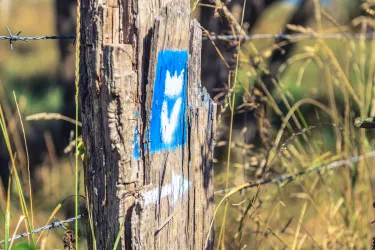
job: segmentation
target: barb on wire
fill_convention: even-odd
[[[76,220],[76,219],[78,220],[85,216],[84,214],[81,214],[76,217],[70,218],[66,220],[60,221],[54,221],[50,224],[36,229],[32,230],[32,232],[20,234],[8,239],[9,243],[10,242],[17,239],[28,236],[29,235],[32,233],[37,233],[46,230],[50,230],[55,228],[62,227],[66,230],[64,223],[70,223]],[[5,240],[1,240],[3,241],[0,241],[0,244],[2,244],[6,241]]]
[[[11,49],[13,49],[13,42],[17,41],[21,41],[26,42],[32,40],[44,40],[53,39],[51,40],[60,39],[74,39],[73,43],[75,43],[76,36],[39,36],[27,37],[23,37],[19,36],[21,32],[20,30],[16,35],[13,35],[8,27],[6,27],[6,28],[8,32],[9,36],[0,36],[0,40],[9,40]]]
[[[366,158],[371,158],[375,157],[375,151],[373,151],[369,153],[364,155],[358,156],[343,160],[335,161],[327,165],[319,165],[319,166],[301,170],[298,173],[294,174],[286,175],[282,175],[278,177],[273,179],[269,179],[258,182],[257,182],[246,187],[243,189],[249,189],[255,187],[272,183],[280,183],[286,181],[290,181],[300,176],[308,174],[312,172],[318,172],[322,170],[331,170],[348,164],[352,164],[358,162],[363,159]],[[235,189],[235,187],[232,188],[220,190],[214,192],[215,195],[220,194],[224,194],[231,191]]]

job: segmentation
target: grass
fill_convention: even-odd
[[[60,202],[72,194],[74,180],[61,182],[63,177],[75,175],[71,171],[71,163],[68,156],[64,159],[55,159],[51,152],[46,155],[44,163],[35,172],[33,179],[35,187],[31,188],[28,160],[28,150],[26,146],[26,132],[30,130],[30,123],[23,124],[21,118],[25,114],[34,114],[42,111],[49,112],[55,112],[60,110],[62,102],[59,86],[52,86],[56,83],[54,73],[50,70],[57,67],[58,59],[57,43],[48,41],[26,43],[18,42],[14,44],[16,49],[12,52],[6,42],[0,44],[2,55],[0,62],[2,78],[0,80],[2,92],[1,108],[6,111],[1,122],[7,145],[15,143],[17,153],[10,154],[14,167],[12,181],[5,199],[0,205],[4,210],[5,218],[4,227],[0,231],[1,238],[8,238],[15,230],[20,215],[26,217],[27,225],[19,227],[18,232],[27,232],[51,222],[55,216],[57,220],[66,218],[66,215],[57,209],[61,207]],[[0,19],[0,26],[9,26],[14,33],[16,28],[22,30],[22,36],[55,34],[54,27],[53,1],[34,2],[26,1],[12,2],[14,10],[8,20]],[[40,234],[37,241],[32,234],[32,239],[26,238],[18,242],[27,242],[32,246],[38,242],[38,246],[45,245],[48,239],[47,249],[54,248],[61,248],[62,242],[63,230],[57,231],[47,237]],[[21,94],[19,107],[10,97],[12,89]],[[40,90],[50,86],[43,94],[30,92],[36,85],[40,85]],[[66,211],[72,204],[68,202],[62,207]],[[57,161],[57,168],[52,169],[48,166]],[[8,241],[1,247],[9,248]],[[85,246],[85,240],[81,240],[81,247]],[[13,115],[13,108],[19,111]],[[83,175],[78,182],[83,183]],[[30,101],[26,106],[24,99]],[[24,146],[22,146],[22,136],[24,140]],[[18,115],[21,123],[17,122]],[[20,197],[17,203],[16,197]],[[44,15],[40,16],[41,11]]]
[[[300,177],[290,183],[279,185],[269,185],[249,190],[241,190],[256,179],[255,175],[264,158],[268,163],[266,168],[272,171],[266,175],[271,178],[284,173],[292,174],[311,167],[314,163],[323,160],[328,163],[337,159],[344,159],[370,151],[373,144],[373,133],[355,129],[352,122],[356,115],[366,116],[371,114],[373,89],[372,84],[373,61],[370,56],[373,52],[373,41],[335,41],[311,40],[299,42],[294,58],[301,57],[290,66],[288,64],[281,79],[275,83],[275,92],[266,100],[271,108],[262,114],[268,119],[278,117],[284,123],[278,132],[277,127],[271,152],[259,148],[247,150],[236,146],[232,150],[232,159],[223,164],[219,159],[216,166],[215,189],[227,188],[227,180],[231,180],[231,186],[238,187],[223,197],[216,196],[215,231],[220,233],[216,243],[217,248],[242,249],[277,249],[286,247],[294,249],[338,249],[369,248],[374,231],[371,226],[373,178],[370,170],[373,160],[369,159],[332,171]],[[240,54],[243,59],[239,72],[240,77],[237,86],[258,88],[251,83],[261,72],[250,65],[245,59],[251,55],[255,56],[268,49],[263,45],[245,44]],[[292,137],[284,152],[279,152],[278,145]],[[307,126],[317,125],[320,127],[293,137]],[[235,91],[240,99],[247,91],[236,87]],[[320,27],[327,26],[316,13],[316,20]],[[229,163],[233,166],[230,171],[221,169]],[[255,164],[250,165],[247,161],[255,158]],[[286,111],[280,112],[280,103],[282,103]],[[290,129],[283,132],[283,128],[291,125]],[[315,99],[305,99],[306,95]]]
[[[243,140],[243,131],[230,129],[229,141],[217,143],[227,147],[225,157],[216,160],[214,182],[216,190],[235,188],[224,193],[216,195],[215,219],[211,225],[216,231],[216,249],[369,249],[375,230],[371,223],[374,219],[373,197],[374,179],[371,169],[375,159],[370,158],[329,171],[312,172],[289,181],[246,189],[253,183],[263,179],[275,178],[283,174],[297,174],[316,166],[365,154],[373,149],[375,140],[373,131],[357,130],[352,123],[356,116],[375,116],[373,76],[375,71],[375,62],[372,56],[375,51],[375,40],[326,40],[314,39],[299,41],[293,55],[282,68],[281,78],[274,81],[274,90],[261,97],[268,105],[261,113],[265,124],[272,125],[262,127],[271,143],[269,148],[260,145],[247,145]],[[23,123],[25,115],[41,111],[48,113],[57,111],[61,105],[57,87],[52,96],[37,105],[33,94],[17,92],[24,87],[16,84],[38,75],[51,75],[50,71],[57,66],[57,45],[51,41],[23,44],[19,42],[14,45],[24,53],[9,51],[8,44],[0,42],[0,48],[3,54],[0,60],[0,74],[4,88],[1,100],[0,124],[12,167],[12,174],[8,189],[0,194],[0,206],[4,215],[0,232],[0,238],[8,238],[15,233],[29,232],[34,228],[49,224],[55,218],[59,220],[68,217],[61,211],[68,207],[72,209],[71,217],[78,214],[78,190],[85,190],[83,176],[77,173],[82,167],[77,155],[56,159],[50,145],[44,163],[36,170],[33,183],[30,175],[27,142],[28,122]],[[268,40],[241,44],[235,69],[228,84],[230,91],[225,93],[223,120],[233,129],[234,115],[245,110],[243,99],[251,90],[255,93],[261,93],[264,86],[255,82],[267,68],[267,63],[274,41]],[[53,34],[52,0],[36,4],[24,2],[17,7],[11,29],[21,29],[31,34]],[[54,229],[47,238],[45,233],[20,240],[45,249],[62,248],[63,230]],[[276,16],[277,7],[267,12],[263,22],[258,22],[255,33],[277,33],[281,22]],[[338,20],[335,25],[317,10],[312,27],[317,31],[324,32],[338,28]],[[78,136],[78,122],[53,114],[49,116],[44,114],[44,119],[64,119],[77,124],[75,136]],[[248,62],[250,56],[261,61],[257,69]],[[82,233],[77,243],[82,250],[86,244]],[[35,18],[40,10],[46,13],[44,22]],[[90,208],[88,215],[94,241],[95,235]],[[7,250],[12,243],[15,248],[18,242],[5,242],[4,246]],[[11,89],[16,89],[17,97],[9,98]],[[77,233],[79,225],[77,223],[68,227]],[[75,198],[62,204],[63,199],[73,194]],[[53,140],[53,134],[46,135],[46,144]],[[372,26],[371,22],[364,22],[361,27]],[[281,7],[288,13],[291,7]],[[121,240],[117,236],[116,245]],[[21,11],[27,13],[23,18]]]
[[[15,156],[13,152],[8,133],[8,131],[5,119],[1,106],[0,107],[0,126],[2,130],[3,136],[5,140],[5,143],[7,147],[11,161],[11,173],[15,180],[18,195],[23,217],[26,218],[27,224],[27,229],[29,232],[33,230],[33,226],[31,220],[33,215],[29,216],[29,212],[21,182],[16,165]],[[11,205],[7,204],[6,218],[7,216],[6,222],[5,235],[9,235],[9,228],[10,206]],[[36,246],[35,238],[33,233],[31,233],[31,238],[33,248]],[[30,198],[32,202],[32,197],[30,197]]]

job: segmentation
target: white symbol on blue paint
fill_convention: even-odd
[[[170,144],[173,140],[173,135],[178,125],[180,115],[182,115],[180,111],[181,111],[182,99],[181,95],[183,86],[184,74],[184,69],[178,77],[176,72],[172,77],[167,69],[166,81],[165,86],[165,98],[176,99],[172,109],[169,112],[167,100],[164,100],[162,109],[161,120],[162,134],[162,138],[164,142]]]
[[[188,55],[187,51],[163,50],[158,53],[158,59],[156,73],[154,81],[154,89],[150,123],[149,130],[146,130],[144,137],[149,139],[147,144],[145,144],[145,150],[148,144],[151,154],[157,152],[164,150],[173,150],[185,144],[187,136],[187,122],[186,111],[187,99],[186,95],[187,89],[187,63]],[[133,155],[134,159],[140,159],[140,147],[138,141],[138,131],[136,126],[134,129],[134,148]],[[138,118],[138,112],[134,115]]]
[[[156,74],[154,84],[154,91],[150,124],[149,139],[150,137],[150,152],[157,152],[163,150],[173,150],[179,146],[183,145],[186,141],[187,124],[187,120],[185,116],[186,104],[186,93],[187,83],[186,68],[188,56],[187,51],[164,50],[159,52]]]

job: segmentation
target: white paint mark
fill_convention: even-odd
[[[162,199],[166,197],[171,197],[171,205],[174,206],[179,199],[182,198],[185,193],[189,191],[190,181],[184,179],[182,175],[176,175],[172,172],[172,179],[171,183],[166,185],[161,188],[161,194],[160,191],[160,187],[158,187],[153,190],[143,193],[144,203],[145,207],[151,204],[156,204],[159,199],[159,195],[160,195],[160,199]]]
[[[178,77],[177,75],[177,70],[172,77],[168,69],[166,72],[166,73],[165,91],[165,95],[166,95],[169,97],[176,97],[180,95],[182,91],[184,76],[184,70],[182,70],[180,75]]]
[[[168,116],[168,109],[167,102],[165,101],[163,102],[162,113],[161,117],[162,129],[163,141],[168,144],[172,143],[174,133],[178,124],[179,113],[181,108],[182,101],[182,97],[178,98],[173,108],[169,119]]]
[[[167,69],[166,74],[165,91],[165,95],[170,98],[177,98],[170,115],[169,116],[167,100],[164,100],[162,108],[161,120],[163,143],[170,144],[173,140],[173,135],[176,129],[178,124],[180,111],[182,102],[182,97],[180,96],[182,92],[184,76],[184,69],[178,77],[176,71],[172,77],[171,74]]]

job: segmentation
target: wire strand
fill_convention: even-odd
[[[308,174],[312,172],[318,172],[322,170],[332,170],[337,168],[348,164],[352,164],[360,161],[366,158],[371,158],[375,157],[375,151],[373,151],[365,155],[358,156],[343,160],[335,161],[327,165],[320,165],[314,168],[312,168],[301,170],[297,173],[292,175],[281,175],[277,178],[264,180],[260,182],[257,182],[246,187],[243,189],[249,189],[255,187],[264,185],[272,183],[279,183],[284,181],[293,180],[298,177],[301,176]],[[228,189],[218,190],[214,192],[215,195],[219,194],[223,194],[231,191],[235,189],[237,187],[233,187]]]
[[[47,40],[66,39],[74,39],[73,43],[75,43],[76,37],[77,36],[39,36],[25,37],[19,36],[21,32],[20,30],[16,35],[13,35],[9,28],[7,26],[6,28],[8,32],[9,36],[0,36],[0,40],[9,40],[11,49],[13,49],[13,42],[18,41],[29,42],[27,41],[34,40]]]
[[[350,39],[375,39],[375,32],[367,33],[366,34],[362,33],[353,33],[343,32],[341,33],[333,33],[321,34],[313,33],[281,34],[256,34],[243,36],[241,35],[211,35],[212,40],[246,40],[269,39],[283,39],[287,40],[298,39],[345,39],[343,38]],[[208,36],[204,36],[202,40],[208,40]]]
[[[86,214],[81,214],[76,217],[70,218],[66,220],[60,221],[55,221],[48,225],[35,229],[28,233],[24,233],[20,234],[8,239],[8,242],[25,237],[33,233],[37,233],[48,229],[48,230],[60,227],[62,227],[65,229],[66,229],[64,225],[66,223],[70,223],[76,220],[78,220],[84,217],[85,215]],[[0,244],[2,244],[6,241],[4,240],[2,240],[1,242],[0,240]]]
[[[283,34],[264,34],[240,35],[210,35],[210,39],[206,36],[201,37],[203,41],[214,40],[243,40],[241,41],[247,40],[270,39],[282,39],[286,40],[299,39],[375,39],[375,32],[365,33],[356,33],[342,32],[340,33],[329,33],[325,34],[309,33]],[[74,40],[74,44],[77,36],[26,36],[24,37],[20,36],[21,31],[14,35],[13,35],[8,27],[6,27],[9,35],[7,36],[0,36],[0,40],[10,40],[10,46],[13,50],[13,42],[20,41],[26,42],[30,41],[47,40],[59,40],[63,39]]]

